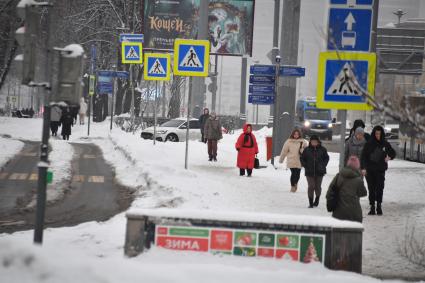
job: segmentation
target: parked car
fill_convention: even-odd
[[[30,115],[24,114],[19,110],[14,110],[16,111],[12,111],[12,117],[25,118],[31,118]]]
[[[186,118],[177,118],[166,122],[158,126],[156,130],[156,140],[161,141],[166,141],[177,142],[186,140],[187,120]],[[201,136],[199,120],[192,117],[189,122],[189,139],[192,140],[201,139]],[[153,139],[154,131],[154,127],[150,127],[142,131],[141,136],[144,139]]]

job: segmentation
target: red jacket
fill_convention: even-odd
[[[237,167],[243,169],[254,169],[254,162],[255,156],[258,152],[258,147],[255,136],[251,132],[249,135],[246,131],[248,126],[253,127],[249,124],[245,124],[243,128],[244,133],[241,134],[238,139],[235,146],[238,151],[237,162]],[[247,134],[250,138],[246,142],[244,141]]]

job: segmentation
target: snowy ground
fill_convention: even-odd
[[[319,209],[307,209],[306,182],[302,177],[299,191],[295,194],[289,193],[289,172],[284,165],[279,165],[277,170],[271,167],[254,171],[253,178],[239,177],[236,167],[235,135],[226,135],[219,145],[218,163],[207,162],[206,145],[196,141],[190,142],[189,159],[189,170],[184,170],[184,143],[158,143],[154,147],[151,141],[141,140],[139,134],[127,134],[118,129],[109,130],[109,122],[92,125],[90,138],[86,137],[88,127],[74,126],[70,142],[93,142],[101,147],[106,160],[115,167],[117,177],[124,185],[139,189],[139,195],[131,208],[175,207],[181,209],[208,209],[221,212],[236,211],[307,215],[328,216],[323,199]],[[45,236],[45,250],[40,252],[35,248],[27,248],[27,254],[34,254],[42,272],[29,268],[27,275],[51,274],[53,281],[61,279],[66,282],[78,270],[88,270],[87,281],[96,282],[107,278],[106,282],[112,282],[122,274],[125,282],[131,282],[138,278],[154,278],[159,282],[180,282],[171,277],[182,278],[184,272],[189,272],[198,283],[202,274],[204,282],[219,266],[223,277],[213,277],[215,282],[221,279],[225,281],[273,282],[288,278],[290,282],[305,282],[314,274],[316,280],[343,280],[355,282],[368,282],[373,280],[340,272],[326,272],[317,266],[307,267],[306,273],[301,272],[299,264],[272,262],[260,259],[240,259],[193,255],[180,258],[178,254],[155,250],[134,259],[122,259],[125,227],[124,213],[104,223],[87,223],[68,228],[47,229]],[[384,217],[366,217],[364,221],[363,273],[386,277],[402,277],[425,278],[425,271],[404,259],[398,251],[405,234],[406,223],[415,224],[419,235],[425,235],[425,193],[423,189],[425,182],[425,165],[392,160],[387,176],[384,198]],[[26,139],[39,139],[41,128],[41,120],[31,119],[32,125],[25,132],[18,129],[23,126],[21,119],[9,119],[7,123],[0,123],[0,134],[6,134]],[[32,231],[0,236],[1,241],[12,257],[16,257],[24,242],[31,242]],[[54,258],[59,251],[65,255],[77,254],[79,259],[84,258],[84,268],[78,260],[67,260],[64,264],[69,267],[69,278],[57,271],[65,268],[57,262],[53,265],[58,268],[48,268],[49,258]],[[337,171],[338,154],[331,154],[331,160],[323,184],[324,191]],[[265,166],[265,129],[256,133],[260,146],[260,163]],[[108,267],[119,263],[120,268],[114,268],[114,276]],[[11,267],[9,282],[15,282],[14,273]],[[367,199],[363,198],[362,203],[365,213],[367,209]],[[322,278],[317,276],[317,269],[320,269]],[[58,139],[58,143],[68,144]],[[136,274],[128,274],[132,269]],[[166,273],[159,271],[167,269]]]
[[[24,143],[20,142],[20,141],[8,139],[6,138],[0,137],[0,169],[12,158],[23,148],[24,144]]]

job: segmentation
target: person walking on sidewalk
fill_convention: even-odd
[[[249,178],[251,177],[255,162],[255,157],[258,152],[258,145],[255,137],[252,131],[252,124],[245,124],[243,128],[243,133],[239,137],[236,143],[235,147],[238,152],[237,159],[237,166],[240,170],[240,176],[244,176],[246,170]]]
[[[356,128],[353,135],[346,141],[345,145],[344,164],[346,164],[350,156],[355,156],[359,159],[361,158],[361,154],[365,144],[366,144],[366,138],[365,140],[364,129],[361,127],[357,127],[359,128]]]
[[[301,155],[304,150],[308,145],[307,141],[303,139],[301,133],[299,129],[294,129],[291,134],[288,140],[284,143],[279,159],[279,163],[283,163],[284,160],[287,159],[287,168],[289,168],[291,172],[290,182],[291,184],[291,192],[297,192],[297,185],[300,178],[301,168],[302,167],[300,159]]]
[[[204,136],[204,128],[206,123],[209,118],[210,114],[209,115],[209,110],[208,108],[204,108],[204,112],[203,113],[199,118],[200,127],[201,133],[201,141],[205,143],[206,143],[206,140]]]
[[[80,125],[84,125],[85,121],[85,118],[88,107],[86,102],[85,101],[83,97],[82,96],[80,100],[79,117],[80,121]]]
[[[69,140],[69,138],[71,134],[71,127],[72,127],[74,122],[74,118],[72,113],[68,106],[67,108],[66,108],[63,110],[61,120],[62,126],[62,130],[61,134],[63,138],[63,140]]]
[[[368,185],[370,208],[369,215],[376,215],[374,214],[382,215],[383,213],[382,208],[383,194],[385,179],[385,172],[388,168],[388,161],[395,158],[396,154],[390,143],[386,142],[384,129],[380,126],[375,126],[372,131],[371,138],[364,146],[361,157],[361,164],[365,167],[366,180]]]
[[[307,148],[305,148],[301,156],[301,163],[305,170],[305,175],[307,179],[308,185],[308,190],[309,208],[318,207],[321,193],[321,186],[323,177],[326,173],[326,167],[329,161],[329,156],[325,147],[322,146],[318,136],[312,134],[309,144]]]
[[[61,123],[62,110],[61,109],[58,105],[53,105],[51,108],[50,127],[52,134],[52,136],[57,136],[58,129]]]
[[[204,138],[207,140],[208,146],[209,161],[217,161],[217,146],[218,140],[222,139],[222,128],[221,123],[219,118],[217,117],[215,112],[212,112],[205,124],[204,131]]]
[[[360,198],[366,196],[367,192],[363,182],[363,177],[360,172],[360,161],[357,156],[352,155],[347,161],[346,167],[342,168],[338,174],[334,178],[329,186],[326,196],[329,206],[329,201],[335,201],[335,206],[332,212],[332,217],[342,220],[356,221],[361,223],[363,219],[361,206],[360,203]]]

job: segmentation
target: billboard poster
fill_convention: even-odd
[[[222,228],[204,227],[180,227],[176,226],[156,225],[155,245],[167,249],[187,251],[209,252],[215,254],[225,254],[237,256],[252,257],[264,257],[297,261],[305,263],[318,262],[324,264],[325,246],[325,235],[310,234],[291,232],[261,231]]]
[[[211,53],[218,53],[224,55],[252,55],[253,23],[254,25],[254,0],[210,0],[209,7],[209,15],[208,19],[209,31],[209,38],[211,46]]]
[[[171,1],[167,0],[145,0],[144,15],[144,45],[145,49],[168,49],[172,50],[174,47],[174,41],[176,38],[193,39],[197,37],[197,26],[199,18],[199,6],[200,0],[175,0]]]
[[[198,31],[200,0],[145,0],[144,13],[144,49],[167,49],[172,50],[174,46],[174,41],[176,38],[189,39],[197,39]],[[210,0],[209,5],[208,28],[209,31],[208,38],[211,44],[211,53],[218,53],[222,55],[247,55],[251,56],[252,52],[253,25],[254,23],[254,0]]]

